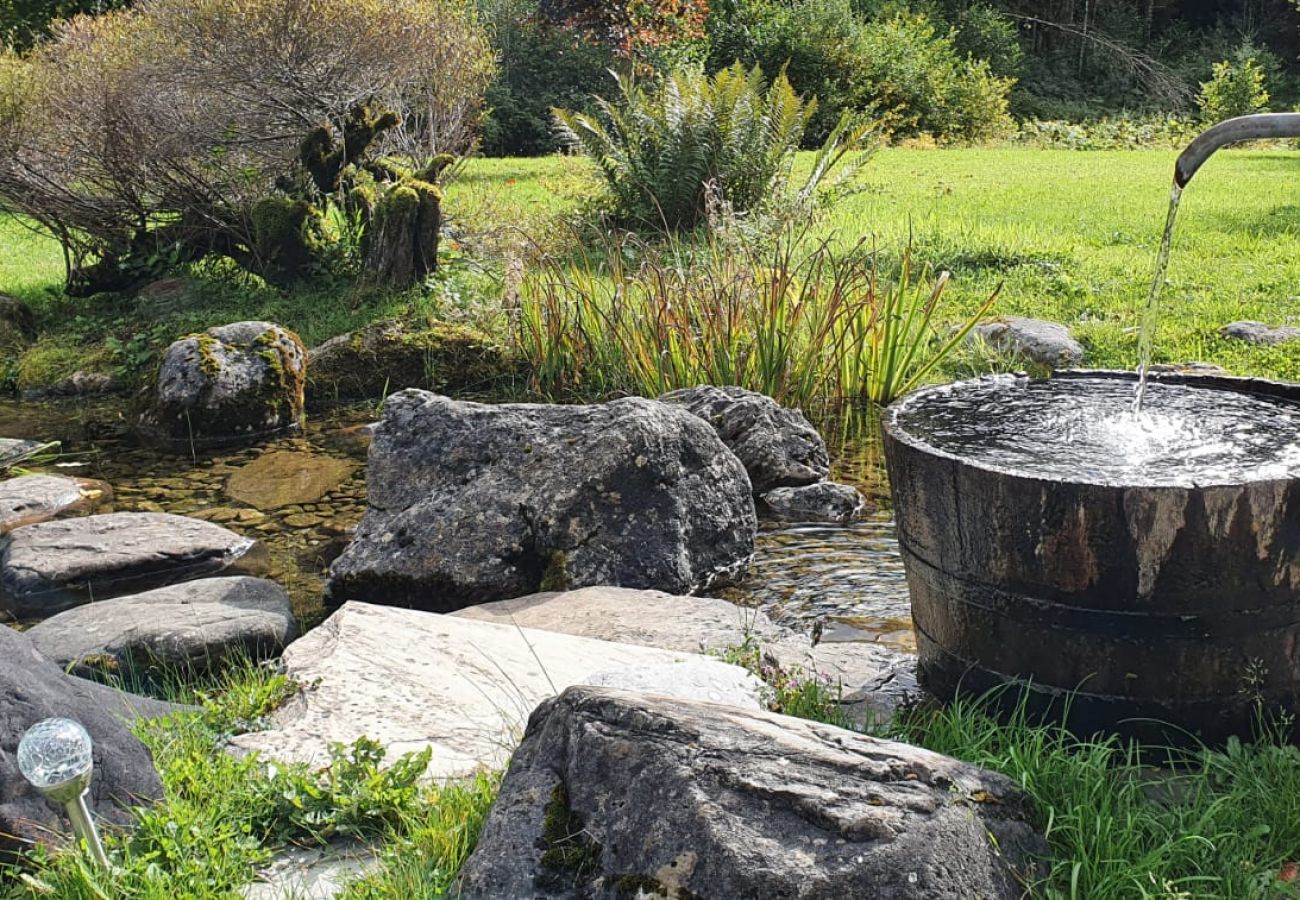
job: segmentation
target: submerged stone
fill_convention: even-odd
[[[271,510],[289,506],[316,502],[335,489],[351,475],[356,467],[350,462],[321,454],[293,451],[277,451],[261,455],[232,474],[227,482],[226,495],[259,510]]]

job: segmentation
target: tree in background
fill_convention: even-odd
[[[48,35],[52,23],[84,14],[99,14],[127,6],[131,0],[8,0],[0,5],[0,46],[6,45],[18,51],[29,49],[38,40]]]

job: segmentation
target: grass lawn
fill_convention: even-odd
[[[941,318],[955,321],[1001,282],[1004,288],[994,312],[1051,318],[1068,323],[1088,348],[1090,365],[1127,368],[1135,365],[1139,308],[1144,303],[1166,206],[1174,153],[1169,151],[1089,152],[1005,148],[937,150],[890,149],[879,152],[863,170],[861,191],[839,200],[818,223],[817,230],[845,246],[867,236],[888,260],[896,257],[910,235],[917,260],[954,272]],[[1231,151],[1218,154],[1198,175],[1184,196],[1156,347],[1157,362],[1211,361],[1236,373],[1300,380],[1300,345],[1260,348],[1219,339],[1216,329],[1234,319],[1257,319],[1275,324],[1300,322],[1300,152]],[[199,293],[183,310],[141,317],[128,301],[100,298],[73,301],[59,296],[63,260],[56,245],[11,220],[0,220],[0,290],[32,302],[51,341],[63,346],[115,336],[120,343],[163,344],[180,333],[239,318],[271,318],[299,332],[311,344],[370,319],[414,310],[433,316],[472,319],[491,306],[500,280],[470,257],[451,260],[434,292],[387,296],[341,287],[279,294],[220,265],[201,270]],[[470,160],[447,191],[446,207],[471,248],[487,236],[494,245],[513,234],[551,244],[560,232],[553,220],[573,212],[598,191],[585,161],[572,158]],[[952,371],[971,367],[969,358]]]

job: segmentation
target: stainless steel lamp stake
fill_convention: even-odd
[[[95,862],[108,871],[111,867],[89,809],[87,797],[93,774],[93,742],[83,726],[74,720],[63,718],[49,718],[41,721],[29,728],[20,741],[17,751],[18,766],[24,777],[47,799],[64,807],[76,833],[85,842]]]

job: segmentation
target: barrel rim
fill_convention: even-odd
[[[1075,476],[1045,477],[1014,468],[971,459],[933,446],[905,429],[898,420],[908,405],[923,396],[952,389],[959,385],[984,383],[992,381],[1039,381],[1056,379],[1083,380],[1091,379],[1120,380],[1136,383],[1139,374],[1130,370],[1080,369],[1053,370],[1049,379],[1035,379],[1023,372],[992,374],[920,388],[897,399],[886,408],[881,424],[886,446],[894,442],[924,455],[946,460],[967,468],[1039,485],[1078,485],[1119,490],[1170,491],[1199,491],[1208,489],[1262,485],[1288,485],[1300,481],[1298,477],[1227,481],[1217,481],[1177,485],[1153,485]],[[1275,380],[1210,373],[1153,372],[1147,377],[1154,382],[1267,397],[1300,405],[1300,384]]]

